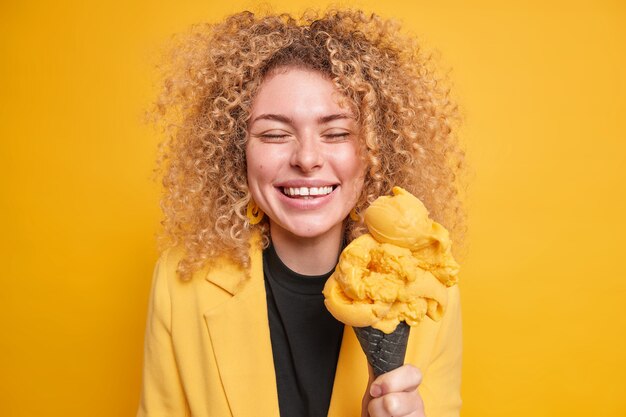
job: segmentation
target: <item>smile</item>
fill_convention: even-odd
[[[292,198],[300,197],[305,198],[311,198],[325,196],[329,194],[333,191],[334,187],[332,186],[324,186],[320,187],[282,187],[282,193]]]

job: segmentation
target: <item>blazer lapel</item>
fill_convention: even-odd
[[[279,416],[279,409],[268,319],[265,288],[262,266],[262,253],[256,242],[252,242],[251,261],[251,276],[243,281],[244,285],[239,285],[242,272],[238,274],[216,274],[207,278],[227,291],[235,294],[231,299],[218,307],[205,312],[204,316],[209,332],[222,384],[232,413],[233,417],[260,416]]]
[[[366,358],[362,351],[357,338],[352,328],[346,325],[344,331],[335,377],[329,410],[328,417],[356,417],[360,416],[362,399],[367,387],[368,379],[369,378]]]

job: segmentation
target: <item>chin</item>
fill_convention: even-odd
[[[292,235],[298,238],[307,239],[314,239],[332,235],[343,229],[343,219],[337,223],[331,224],[312,224],[310,221],[303,224],[293,224],[284,229]]]

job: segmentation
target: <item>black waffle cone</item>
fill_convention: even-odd
[[[359,327],[353,328],[370,365],[372,366],[375,377],[395,369],[403,365],[410,331],[410,326],[401,321],[392,333],[388,334],[371,327]]]

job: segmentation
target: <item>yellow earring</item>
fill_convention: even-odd
[[[251,199],[248,204],[247,207],[247,216],[251,225],[254,225],[260,223],[264,216],[264,213],[256,203]]]
[[[357,214],[356,207],[351,210],[349,215],[351,219],[355,222],[360,222],[361,220],[360,216]]]

